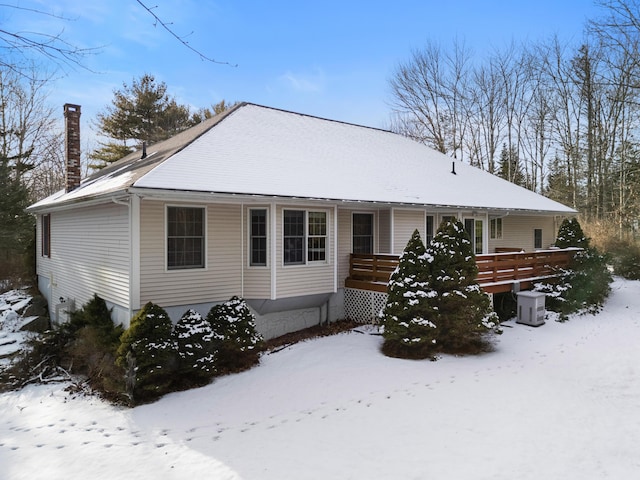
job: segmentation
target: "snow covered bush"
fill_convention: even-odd
[[[601,308],[610,292],[610,285],[612,278],[607,265],[607,259],[596,248],[591,246],[589,240],[584,234],[578,220],[574,218],[564,220],[559,229],[555,245],[561,248],[577,247],[582,249],[575,254],[568,267],[557,271],[559,277],[535,284],[535,290],[546,293],[546,309],[560,313],[560,320],[565,320],[570,313],[597,313]]]
[[[589,247],[589,241],[586,237],[579,222],[575,217],[570,219],[564,219],[559,228],[557,236],[554,245],[558,248],[568,248],[572,247],[581,248],[585,248]]]
[[[607,252],[611,260],[614,274],[629,280],[640,280],[640,245],[629,241],[623,241],[618,240],[609,242],[607,246]]]
[[[214,334],[211,324],[198,313],[191,309],[184,313],[174,327],[173,332],[178,354],[178,375],[181,379],[198,383],[209,380],[215,373],[216,353],[213,340]]]
[[[500,332],[498,316],[492,310],[489,296],[481,290],[477,282],[478,271],[471,242],[462,224],[457,222],[443,222],[426,251],[427,262],[429,263],[429,287],[435,293],[430,298],[431,305],[437,314],[434,320],[438,328],[437,340],[442,351],[452,353],[473,353],[487,349],[486,335],[492,332],[496,333]]]
[[[120,347],[117,352],[116,364],[125,369],[126,390],[130,400],[134,403],[151,400],[171,391],[176,364],[176,349],[172,333],[172,323],[166,311],[157,305],[149,302],[133,317],[129,328],[122,334]]]
[[[381,313],[382,334],[384,338],[383,351],[386,355],[404,358],[432,358],[437,346],[438,327],[434,321],[437,315],[433,305],[429,301],[437,294],[429,287],[429,265],[424,245],[417,230],[415,230],[401,256],[397,267],[390,277],[388,288],[388,297],[386,305]]]
[[[70,313],[70,321],[59,328],[67,330],[73,338],[68,348],[68,353],[75,370],[87,375],[90,386],[108,397],[117,397],[123,389],[122,370],[115,363],[116,352],[120,344],[120,337],[124,331],[121,325],[114,325],[111,316],[111,311],[102,298],[95,294],[91,300],[80,309]]]
[[[88,327],[95,329],[98,336],[103,337],[102,340],[105,344],[112,344],[118,341],[123,332],[121,325],[115,326],[111,317],[111,311],[107,306],[105,301],[95,293],[94,295],[81,309],[70,312],[70,319],[68,323],[63,325],[61,328],[66,328],[70,330],[77,331],[83,328]]]
[[[79,309],[70,314],[70,321],[54,327],[40,335],[31,337],[16,359],[8,373],[12,387],[18,387],[31,383],[47,383],[53,381],[68,380],[72,379],[71,375],[81,375],[79,382],[85,383],[85,377],[91,389],[112,400],[121,400],[121,394],[124,387],[123,372],[114,362],[122,327],[114,325],[111,319],[111,313],[103,299],[96,295]]]
[[[255,317],[243,299],[234,296],[228,302],[214,306],[209,312],[206,319],[210,324],[214,334],[213,342],[217,353],[216,367],[219,373],[239,371],[250,367],[259,361],[259,355],[263,348],[263,338],[256,332]]]

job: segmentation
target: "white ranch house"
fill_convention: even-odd
[[[256,314],[258,330],[268,338],[346,316],[367,317],[378,309],[385,279],[357,275],[357,261],[398,258],[416,227],[427,243],[442,220],[450,216],[461,219],[471,234],[477,254],[494,254],[499,250],[548,253],[562,218],[575,215],[575,210],[446,156],[412,140],[387,131],[244,103],[165,141],[136,152],[80,182],[78,172],[80,107],[67,104],[68,188],[29,207],[37,217],[37,285],[48,300],[53,321],[63,321],[68,306],[80,307],[96,293],[113,308],[114,321],[127,325],[131,316],[149,300],[165,308],[175,322],[190,307],[205,315],[211,306],[235,295],[245,298]],[[517,276],[501,279],[493,276],[487,284],[502,285],[520,284]]]

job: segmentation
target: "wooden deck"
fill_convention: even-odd
[[[558,249],[529,252],[510,252],[476,255],[476,261],[479,273],[477,279],[480,286],[486,293],[498,293],[512,291],[516,285],[520,289],[525,290],[531,288],[534,282],[555,276],[555,268],[568,266],[577,249]],[[345,287],[380,292],[386,292],[390,275],[398,264],[399,256],[387,254],[351,254],[349,276],[345,281]]]

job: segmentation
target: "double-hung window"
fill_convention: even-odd
[[[319,262],[326,261],[327,239],[327,216],[326,212],[309,211],[301,210],[284,210],[283,215],[283,261],[285,265],[300,265],[311,262]]]
[[[490,220],[490,239],[503,239],[503,233],[502,218],[495,218]]]
[[[205,209],[201,207],[167,207],[167,268],[171,270],[204,268],[205,264]]]
[[[250,266],[267,266],[267,209],[250,209]]]
[[[309,262],[322,261],[326,261],[326,243],[327,233],[326,212],[308,212],[308,223],[307,254],[307,259]]]

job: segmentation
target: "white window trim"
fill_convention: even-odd
[[[280,241],[281,255],[281,263],[283,268],[298,268],[310,266],[327,265],[331,264],[330,257],[331,259],[330,240],[331,236],[330,221],[331,217],[330,210],[323,208],[293,207],[283,207],[281,210],[281,237]],[[285,211],[304,211],[303,260],[301,263],[293,263],[289,264],[285,263],[284,244],[284,235],[285,223],[284,221]],[[314,212],[325,213],[326,233],[323,237],[325,238],[325,260],[308,261],[308,243],[309,235],[308,230],[309,212],[316,213]]]
[[[199,272],[208,270],[208,233],[208,211],[206,205],[198,204],[165,204],[164,215],[164,256],[163,260],[165,273],[188,272]],[[170,269],[168,265],[168,212],[169,208],[197,208],[203,210],[203,267],[194,267]]]
[[[540,250],[544,249],[544,229],[540,227],[535,227],[537,228],[534,228],[532,233],[533,235],[533,244],[534,250]],[[540,247],[536,246],[536,231],[539,230],[540,232]]]
[[[350,236],[351,254],[354,250],[353,239],[354,241],[354,215],[359,214],[364,214],[372,216],[372,254],[375,254],[377,250],[377,232],[379,231],[379,227],[378,222],[380,221],[379,216],[373,211],[362,211],[358,210],[356,211],[352,211],[351,214]],[[393,235],[393,232],[390,233]]]
[[[500,218],[493,218],[489,220],[489,225],[490,239],[493,240],[502,240],[503,238],[503,234],[504,226],[502,220],[502,218],[498,217]],[[491,223],[494,222],[496,226],[495,231],[495,235],[496,236],[492,235],[492,228]],[[498,222],[499,220],[499,224],[500,228],[498,228]]]
[[[270,265],[271,254],[270,243],[271,239],[270,208],[269,206],[252,206],[247,209],[248,213],[247,218],[247,267],[251,269],[268,269]],[[265,265],[252,265],[251,260],[252,262],[251,225],[251,211],[264,210],[266,213],[265,227],[266,245],[266,261]]]

